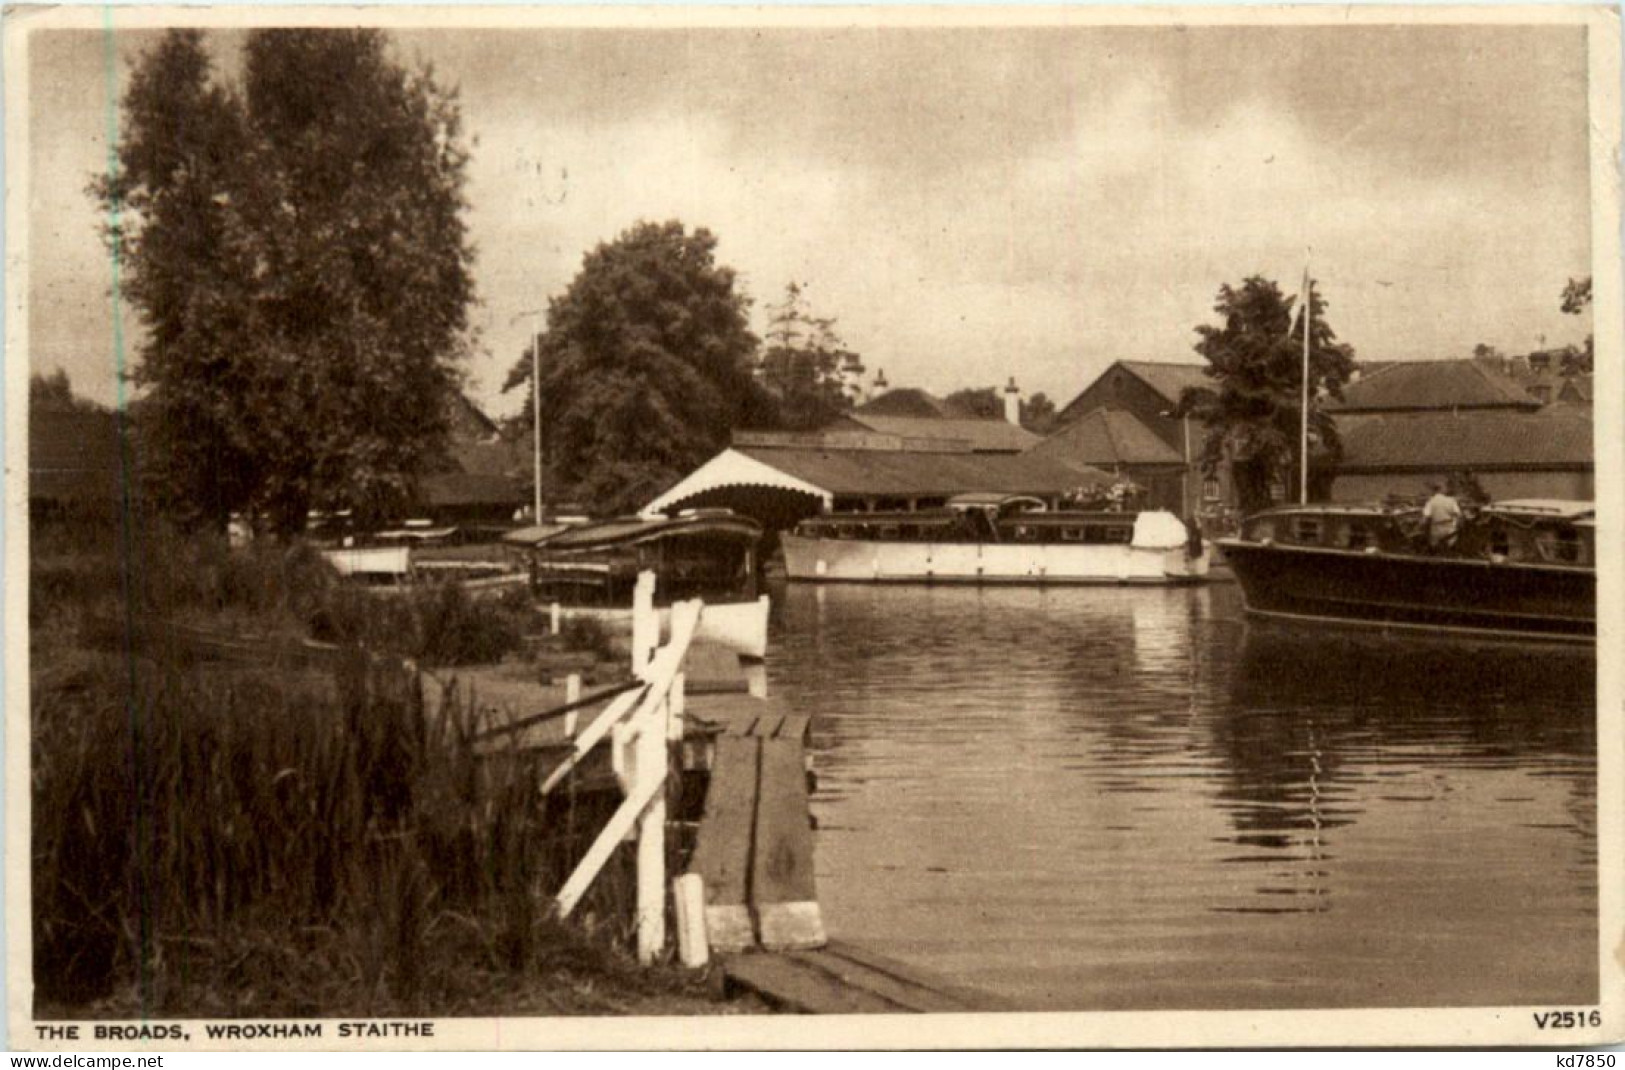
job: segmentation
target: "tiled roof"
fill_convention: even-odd
[[[526,496],[515,480],[503,475],[452,472],[427,475],[418,480],[418,504],[435,507],[478,505],[511,505],[516,507],[525,504]]]
[[[118,499],[122,495],[124,458],[121,454],[118,419],[112,413],[96,411],[59,411],[41,408],[31,411],[29,422],[29,498],[87,502],[104,502]]]
[[[1489,408],[1532,409],[1540,404],[1517,381],[1472,359],[1461,360],[1392,362],[1372,370],[1370,364],[1360,380],[1345,387],[1343,401],[1327,401],[1328,410],[1344,412],[1385,412]]]
[[[1177,404],[1184,390],[1188,388],[1214,388],[1217,381],[1206,374],[1207,363],[1168,363],[1124,360],[1116,363],[1135,375],[1172,404]]]
[[[873,496],[945,496],[975,491],[1038,494],[1059,493],[1090,485],[1110,485],[1114,478],[1101,470],[1029,454],[942,453],[903,451],[769,448],[745,446],[734,449],[763,464],[834,495]]]
[[[1185,459],[1127,410],[1103,406],[1093,410],[1053,434],[1032,448],[1031,453],[1102,467],[1117,465],[1183,465]]]
[[[895,417],[942,418],[952,414],[944,401],[925,391],[917,388],[898,388],[887,391],[851,411],[853,416],[891,416]]]
[[[534,464],[532,450],[502,441],[490,442],[453,442],[448,451],[451,463],[456,470],[469,474],[510,476],[519,471],[528,471]]]
[[[855,410],[848,418],[878,433],[908,438],[958,439],[968,442],[973,451],[1019,452],[1033,446],[1040,437],[1003,419],[941,418],[881,415]]]
[[[1363,415],[1341,414],[1335,418],[1345,452],[1340,471],[1424,470],[1591,467],[1594,463],[1593,421],[1587,411],[1577,406],[1556,406],[1541,410],[1485,409],[1458,412],[1425,412]]]

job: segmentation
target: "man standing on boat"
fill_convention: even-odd
[[[1453,547],[1457,538],[1463,514],[1460,506],[1456,499],[1447,493],[1443,483],[1435,481],[1430,485],[1433,493],[1423,509],[1423,517],[1427,527],[1429,549],[1434,552]]]

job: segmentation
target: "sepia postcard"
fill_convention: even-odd
[[[1621,367],[1619,12],[1607,7],[52,7],[6,8],[5,984],[11,1046],[56,1051],[1595,1046],[1625,1039],[1625,660],[1625,379]]]

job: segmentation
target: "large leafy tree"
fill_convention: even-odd
[[[347,508],[375,517],[399,505],[445,446],[447,401],[466,342],[472,255],[462,219],[465,166],[455,95],[439,87],[428,70],[408,70],[391,57],[385,36],[372,30],[259,30],[247,38],[241,85],[215,79],[201,33],[171,31],[137,66],[126,98],[117,169],[95,185],[126,272],[126,292],[146,326],[133,377],[149,391],[143,417],[143,449],[162,498],[183,514],[219,525],[232,510],[250,511],[283,532],[298,531],[310,507]]]
[[[689,232],[681,222],[641,222],[586,255],[581,269],[564,293],[550,300],[545,331],[540,339],[540,413],[554,496],[564,494],[600,514],[637,508],[727,444],[733,427],[758,425],[771,419],[771,406],[753,380],[752,367],[758,341],[748,327],[748,299],[737,289],[734,271],[715,262],[716,237],[703,228]],[[530,384],[532,362],[528,351],[512,368],[504,389]]]
[[[864,370],[860,357],[848,348],[836,332],[834,318],[819,317],[811,311],[802,286],[793,281],[788,284],[783,302],[768,307],[770,319],[760,363],[760,382],[778,403],[780,425],[789,430],[809,430],[824,426],[854,404],[850,387]]]
[[[1209,474],[1228,463],[1243,513],[1254,511],[1270,504],[1270,485],[1277,480],[1295,489],[1299,477],[1303,374],[1303,315],[1294,316],[1294,307],[1301,299],[1282,294],[1275,282],[1254,276],[1237,288],[1224,284],[1214,307],[1223,323],[1198,326],[1197,351],[1209,362],[1205,373],[1215,381],[1213,387],[1187,389],[1181,399],[1180,412],[1196,417],[1207,426],[1199,462]],[[1355,367],[1353,348],[1338,342],[1326,316],[1326,302],[1311,284],[1310,385],[1310,483],[1312,496],[1324,497],[1342,452],[1334,422],[1316,400],[1329,396],[1339,398]]]

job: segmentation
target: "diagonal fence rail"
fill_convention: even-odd
[[[659,626],[652,604],[654,574],[646,571],[639,576],[634,602],[632,666],[638,685],[619,694],[576,736],[566,757],[542,782],[543,797],[561,785],[595,747],[607,741],[611,749],[611,764],[625,798],[552,900],[558,916],[565,919],[573,912],[619,844],[634,834],[637,842],[636,921],[638,958],[645,964],[653,962],[665,945],[665,860],[666,784],[670,769],[670,742],[682,740],[684,703],[683,665],[704,607],[697,599],[672,606],[670,634],[665,646],[656,647]]]

